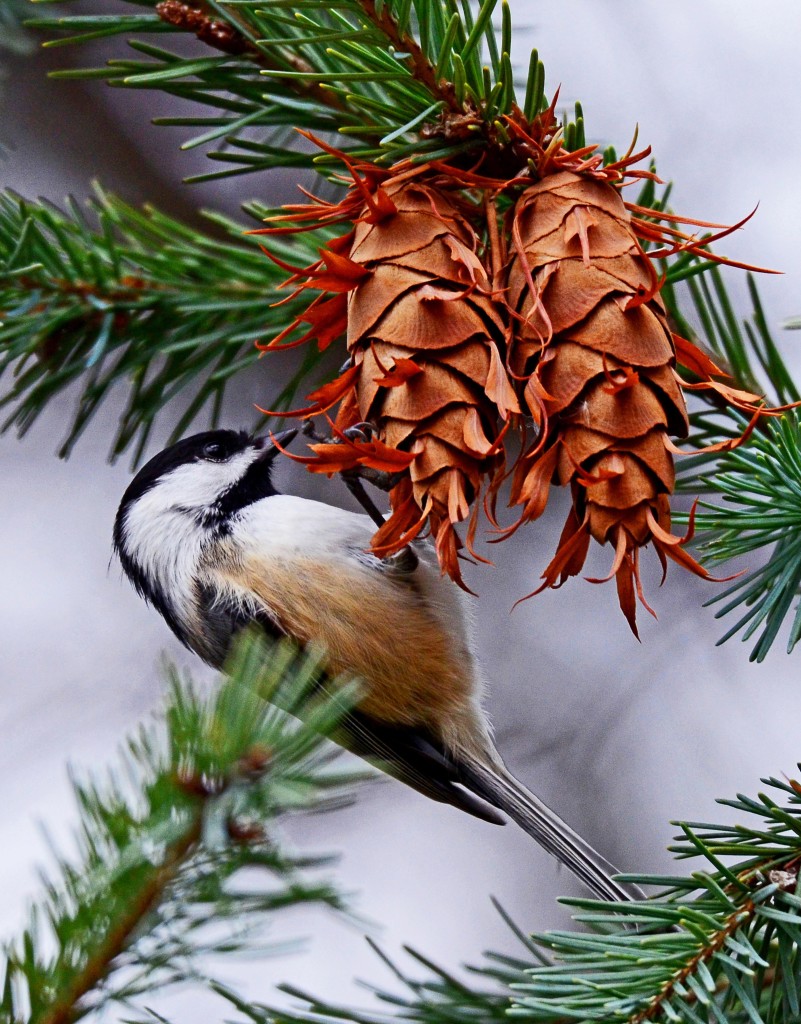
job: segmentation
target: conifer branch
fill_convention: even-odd
[[[354,688],[331,683],[321,694],[319,663],[288,645],[271,648],[252,635],[242,641],[216,694],[204,699],[172,672],[172,695],[161,728],[144,731],[130,746],[123,770],[133,788],[123,793],[115,780],[102,786],[75,784],[81,815],[79,863],[60,863],[60,881],[47,883],[47,899],[21,940],[8,946],[0,1018],[10,1024],[72,1024],[108,1002],[134,1008],[139,994],[200,975],[191,965],[198,953],[239,949],[252,943],[267,914],[293,904],[315,902],[342,910],[343,900],[332,886],[306,879],[300,871],[326,862],[290,856],[276,846],[270,824],[288,810],[340,805],[357,776],[331,772],[323,739],[353,703]],[[233,881],[243,868],[259,866],[273,882],[264,892],[237,889]],[[49,934],[43,934],[42,918],[50,922]]]
[[[185,406],[174,431],[181,435],[206,407],[214,424],[229,379],[258,360],[255,340],[280,330],[288,307],[272,308],[283,295],[276,288],[286,276],[243,232],[243,227],[218,216],[209,219],[224,237],[205,234],[149,208],[139,211],[98,188],[89,208],[95,227],[73,201],[65,212],[47,203],[33,203],[9,192],[0,197],[0,370],[14,370],[14,379],[0,403],[8,411],[1,427],[25,433],[53,396],[78,379],[83,391],[60,454],[65,457],[115,384],[125,381],[129,395],[110,454],[117,456],[134,444],[138,459],[155,420],[170,400],[181,395]],[[313,259],[317,251],[300,240],[278,247],[286,259]],[[298,384],[316,360],[307,360],[284,390],[276,408],[288,405]]]
[[[457,113],[464,113],[464,107],[457,103],[453,84],[437,77],[434,67],[415,38],[408,32],[401,32],[397,19],[392,16],[390,5],[381,0],[380,5],[374,0],[358,0],[367,19],[377,26],[397,53],[407,53],[412,76],[422,83],[432,97],[441,99],[450,111]]]
[[[736,612],[739,617],[720,639],[719,644],[741,632],[744,642],[759,634],[749,660],[763,661],[785,621],[793,615],[786,649],[790,654],[801,635],[801,504],[801,469],[797,460],[801,443],[801,424],[794,410],[778,420],[769,420],[764,431],[755,433],[746,445],[715,460],[692,479],[711,497],[701,501],[695,519],[699,549],[707,564],[719,564],[757,552],[769,552],[765,563],[748,572],[706,603],[721,606],[717,618]]]
[[[494,1024],[512,1018],[544,1024],[562,1024],[566,1021],[679,1024],[794,1024],[801,1009],[801,883],[801,784],[765,778],[771,794],[720,801],[745,815],[745,823],[735,825],[682,822],[680,842],[673,850],[681,857],[702,858],[706,863],[689,877],[634,875],[624,877],[662,890],[658,896],[614,907],[594,900],[566,899],[585,930],[541,932],[528,939],[509,921],[526,952],[520,958],[490,954],[462,980],[411,950],[405,950],[426,973],[421,981],[381,955],[405,992],[370,986],[389,1011],[361,1010],[319,999],[290,986],[283,990],[300,1002],[292,1009],[246,1005],[230,993],[218,989],[252,1024],[267,1024],[278,1017],[293,1024],[391,1024],[449,1024],[466,1021]]]
[[[695,455],[677,462],[677,487],[688,495],[701,498],[694,518],[695,544],[705,565],[720,566],[759,552],[766,560],[711,597],[706,604],[720,606],[715,617],[738,616],[718,642],[722,643],[740,633],[743,642],[756,638],[749,660],[762,662],[788,619],[792,619],[786,649],[791,652],[801,636],[801,516],[798,512],[801,483],[798,460],[801,437],[798,414],[791,410],[780,417],[764,416],[746,443],[730,452]],[[663,293],[679,331],[701,343],[731,374],[736,386],[765,395],[768,404],[784,405],[798,401],[801,396],[770,327],[752,274],[747,279],[752,308],[750,316],[739,320],[721,272],[715,267],[707,275],[687,278],[692,307],[700,325],[700,336],[690,323],[674,289],[668,285]],[[748,417],[725,403],[711,401],[692,412],[689,445],[693,450],[740,437],[748,425]],[[689,513],[678,512],[675,521],[689,525]]]
[[[61,78],[89,77],[106,79],[115,86],[158,89],[220,109],[223,115],[210,119],[172,118],[158,122],[213,127],[185,145],[190,146],[222,138],[225,148],[209,153],[210,158],[232,164],[230,169],[197,176],[196,180],[268,169],[278,163],[298,166],[327,165],[329,157],[288,150],[284,139],[277,141],[284,126],[302,124],[306,130],[336,132],[359,141],[348,150],[355,156],[389,164],[410,155],[414,159],[441,159],[495,144],[500,119],[515,107],[515,87],[510,59],[511,31],[507,12],[500,51],[491,19],[497,0],[482,0],[474,15],[469,4],[448,0],[440,7],[425,0],[340,0],[334,7],[305,0],[291,4],[284,0],[127,0],[136,7],[152,6],[154,13],[119,16],[84,15],[37,19],[32,25],[60,34],[46,45],[63,45],[123,33],[190,32],[224,56],[188,57],[159,48],[134,37],[129,44],[149,60],[113,59],[107,67],[56,73]],[[527,101],[533,117],[543,101],[543,66],[535,59],[532,64],[539,84]]]
[[[246,57],[266,72],[281,70],[280,66],[272,60],[236,26],[235,12],[226,11],[231,21],[214,20],[204,11],[202,2],[187,3],[182,0],[160,0],[154,8],[161,20],[174,27],[195,34],[200,41],[233,56]],[[314,80],[294,79],[291,83],[291,89],[301,97],[311,99],[323,106],[340,111],[344,109],[341,98],[336,94],[321,87]],[[298,55],[290,55],[286,58],[293,69],[303,75],[313,78],[314,69]]]
[[[154,9],[163,21],[178,28],[194,33],[200,41],[234,56],[245,55],[267,72],[281,70],[278,63],[271,59],[236,26],[236,10],[221,8],[230,22],[215,20],[205,12],[203,4],[199,0],[189,3],[182,0],[159,0]],[[401,32],[397,20],[392,16],[389,4],[383,3],[379,6],[374,0],[358,0],[357,7],[363,12],[365,19],[382,33],[388,46],[397,52],[406,54],[412,76],[422,84],[434,98],[439,96],[453,112],[464,112],[456,101],[452,84],[437,78],[434,68],[415,38],[409,32]],[[345,102],[341,96],[328,89],[322,88],[314,81],[315,69],[310,63],[296,54],[288,53],[286,58],[291,67],[305,78],[290,80],[291,88],[301,96],[311,98],[323,105],[341,111],[345,110]]]
[[[128,948],[134,934],[163,897],[166,889],[181,869],[185,861],[201,839],[203,817],[200,805],[196,812],[188,821],[184,833],[169,845],[159,865],[142,888],[109,929],[102,943],[64,992],[58,994],[55,1001],[41,1016],[37,1024],[71,1024],[82,1015],[77,1008],[80,1000],[99,986],[112,970],[114,962]]]

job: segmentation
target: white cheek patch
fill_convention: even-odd
[[[225,492],[241,480],[250,466],[258,457],[258,452],[248,449],[223,462],[199,461],[179,466],[163,477],[145,496],[155,499],[157,507],[151,510],[151,514],[159,509],[191,509],[202,510],[210,508]]]
[[[199,461],[179,466],[163,477],[128,509],[123,524],[124,547],[146,577],[157,583],[159,589],[168,599],[178,617],[186,620],[192,613],[195,599],[194,586],[208,533],[201,521],[203,511],[211,508],[226,491],[241,479],[258,454],[254,451],[244,451],[226,462]]]
[[[178,617],[184,619],[190,614],[193,601],[193,581],[202,551],[204,531],[191,517],[177,510],[165,508],[155,488],[143,496],[128,510],[123,523],[124,547],[145,577],[155,583],[161,593],[165,595]]]

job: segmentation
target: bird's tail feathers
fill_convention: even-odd
[[[459,752],[460,780],[465,787],[505,813],[587,886],[598,898],[608,901],[627,901],[647,898],[640,888],[630,883],[620,883],[612,877],[620,872],[590,845],[552,810],[521,783],[501,764],[490,765],[480,758]]]

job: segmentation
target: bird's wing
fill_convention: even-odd
[[[362,757],[383,771],[426,796],[440,802],[448,803],[474,816],[495,824],[505,824],[505,819],[492,807],[461,786],[459,769],[447,752],[423,729],[405,726],[395,726],[379,722],[356,710],[346,716],[334,738],[345,748]]]

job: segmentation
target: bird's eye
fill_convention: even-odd
[[[201,454],[204,459],[215,461],[220,461],[225,458],[226,454],[225,447],[218,442],[208,442],[203,446]]]

